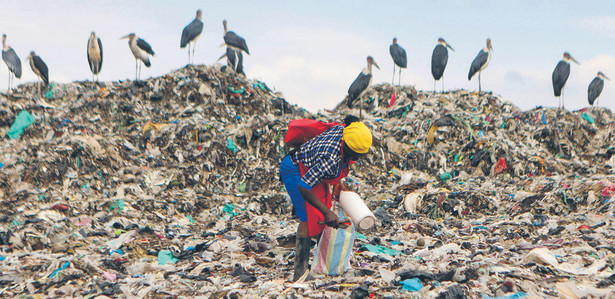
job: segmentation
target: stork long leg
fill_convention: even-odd
[[[359,97],[360,111],[360,116],[359,118],[361,121],[362,117],[362,102],[361,97]]]
[[[401,66],[399,69],[398,84],[398,86],[400,86],[401,76]]]
[[[8,79],[7,88],[7,96],[10,92],[10,88],[11,89],[10,87],[11,79],[11,73],[9,69]]]
[[[395,65],[394,63],[393,76],[392,81],[392,85],[394,85],[394,81],[395,69]]]
[[[444,93],[444,90],[443,77],[441,79],[441,86],[442,90],[441,93]]]
[[[196,42],[194,42],[192,49],[192,59],[191,64],[194,64],[194,59],[196,44]]]
[[[478,92],[480,96],[481,90],[481,79],[480,81],[481,77],[481,72],[479,71],[478,79],[479,83],[479,90]]]
[[[190,43],[188,43],[188,63],[190,66],[191,62],[190,47]]]
[[[193,45],[191,45],[191,50],[189,50],[189,60],[191,65],[195,64],[194,63],[194,59],[193,61],[194,54],[195,44],[191,42],[192,43],[188,43]]]

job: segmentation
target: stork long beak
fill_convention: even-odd
[[[223,58],[227,56],[226,53],[224,54],[219,58],[218,59],[216,62],[218,62],[223,59]]]
[[[448,48],[453,51],[455,51],[449,44],[445,42],[445,43],[447,47]]]
[[[377,68],[380,69],[378,65],[375,61],[376,60],[372,60],[372,64]]]
[[[125,36],[121,38],[120,39],[120,40],[129,38],[130,36],[130,34]]]
[[[603,76],[605,79],[610,81],[610,79],[606,76],[603,74]]]
[[[575,60],[572,56],[570,56],[570,60],[579,65],[581,64]]]

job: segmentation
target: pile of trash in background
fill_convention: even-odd
[[[0,99],[0,123],[4,140],[0,148],[0,197],[4,208],[0,210],[0,295],[10,297],[23,295],[91,297],[208,296],[212,298],[268,296],[280,297],[375,298],[422,297],[459,298],[463,296],[489,298],[612,296],[615,283],[615,187],[613,134],[615,119],[609,109],[595,108],[572,112],[550,108],[522,111],[495,95],[457,91],[446,93],[421,92],[406,86],[376,85],[367,92],[363,115],[375,138],[370,154],[355,166],[348,179],[378,218],[375,228],[358,232],[351,260],[352,270],[341,276],[326,276],[291,284],[297,219],[291,217],[292,205],[278,177],[279,160],[287,153],[283,138],[290,119],[311,118],[340,122],[346,114],[360,114],[341,105],[337,109],[314,115],[288,102],[262,82],[240,77],[217,66],[189,66],[158,78],[140,82],[129,81],[108,83],[77,82],[52,86],[43,97],[34,96],[35,84],[21,85],[12,95]]]

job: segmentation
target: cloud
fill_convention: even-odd
[[[599,17],[582,18],[578,20],[578,24],[583,28],[597,35],[609,38],[615,38],[615,16],[603,16]]]
[[[525,86],[527,83],[526,77],[521,74],[520,72],[516,71],[507,71],[505,75],[505,79],[512,84],[515,84],[521,86]]]
[[[381,46],[365,39],[364,37],[327,28],[293,27],[268,31],[262,36],[263,42],[258,45],[258,51],[268,53],[267,57],[262,57],[257,63],[248,67],[247,72],[252,77],[260,78],[276,89],[282,91],[289,102],[296,104],[314,112],[324,108],[332,108],[343,100],[351,83],[366,65],[366,58],[370,49],[375,49]]]
[[[320,109],[333,107],[344,98],[347,86],[352,82],[348,74],[356,69],[347,66],[342,63],[332,63],[334,62],[321,63],[294,56],[283,57],[273,64],[258,64],[250,68],[250,73],[260,78],[274,88],[283,92],[284,96],[292,103],[297,104],[311,111],[317,111]]]

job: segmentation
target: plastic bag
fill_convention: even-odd
[[[311,267],[313,272],[331,275],[341,275],[351,267],[349,263],[355,238],[355,225],[353,223],[345,229],[336,229],[326,226],[324,229],[317,247],[315,256]],[[338,217],[343,218],[348,217],[338,205]]]
[[[20,137],[24,131],[24,129],[31,125],[35,121],[34,116],[27,111],[26,110],[22,110],[17,116],[8,133],[7,134],[10,139],[15,139]]]

